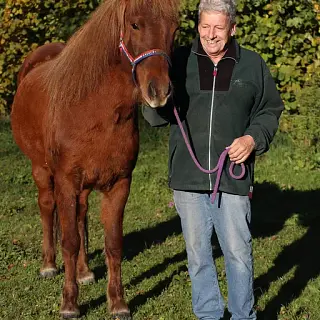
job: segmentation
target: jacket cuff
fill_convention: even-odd
[[[261,138],[259,133],[254,130],[249,128],[245,131],[244,135],[248,135],[252,137],[254,141],[255,145],[254,150],[257,156],[263,153],[265,148],[264,149],[264,144],[262,139]]]
[[[156,109],[154,109],[148,106],[142,106],[142,112],[143,116],[148,123],[153,127],[164,126],[168,124],[168,121],[163,118],[157,113]]]

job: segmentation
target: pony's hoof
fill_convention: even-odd
[[[114,313],[116,314],[112,314],[112,319],[115,320],[132,320],[131,314],[129,313]]]
[[[68,310],[61,310],[60,312],[60,316],[64,319],[75,319],[80,317],[80,311],[76,309],[77,310],[72,311]]]
[[[95,282],[95,277],[93,272],[91,272],[87,273],[85,276],[79,277],[77,278],[77,282],[82,285],[87,285],[91,284]]]
[[[40,276],[43,278],[51,278],[55,277],[58,273],[58,270],[56,268],[50,267],[52,268],[45,268],[40,270]]]

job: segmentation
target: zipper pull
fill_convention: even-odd
[[[213,76],[216,77],[217,76],[217,72],[218,70],[217,66],[214,67]]]
[[[250,186],[249,190],[249,194],[248,194],[250,201],[253,197],[253,186]]]

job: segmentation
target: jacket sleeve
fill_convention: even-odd
[[[178,109],[181,119],[185,117],[189,103],[189,97],[186,88],[187,64],[191,49],[191,47],[186,47],[182,46],[175,49],[172,58],[172,67],[170,71],[170,77],[172,82],[173,88],[173,96],[168,100],[167,104],[163,107],[155,108],[155,109],[148,106],[142,106],[142,115],[151,126],[156,127],[160,126],[164,126],[168,124],[177,124],[174,114],[173,110],[174,106]]]
[[[256,155],[261,155],[268,150],[278,128],[279,122],[279,118],[284,108],[284,106],[277,88],[268,68],[262,58],[262,72],[263,78],[261,91],[257,98],[255,105],[251,113],[249,126],[244,134],[252,136],[255,142],[255,151]]]
[[[165,126],[169,124],[173,114],[172,105],[173,104],[169,103],[166,106],[158,108],[152,108],[149,106],[142,106],[142,114],[145,120],[153,127],[158,127]]]

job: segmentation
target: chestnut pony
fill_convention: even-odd
[[[40,209],[43,232],[43,264],[41,270],[41,276],[48,277],[56,274],[54,234],[54,215],[56,208],[60,219],[62,253],[65,267],[65,278],[63,290],[63,299],[60,312],[64,318],[75,318],[80,314],[77,302],[79,283],[92,281],[94,277],[88,266],[85,245],[85,219],[90,191],[96,189],[102,192],[101,209],[101,220],[104,227],[105,241],[104,245],[108,272],[107,298],[110,312],[114,319],[131,319],[130,311],[124,299],[121,277],[121,263],[123,236],[123,213],[129,193],[132,174],[137,159],[139,144],[137,121],[137,105],[146,101],[152,108],[165,105],[171,90],[168,62],[175,31],[178,23],[178,0],[104,0],[85,25],[71,37],[66,46],[55,44],[50,50],[47,44],[28,57],[30,63],[21,69],[19,84],[12,108],[11,120],[13,133],[16,143],[32,162],[32,174],[38,189],[38,202]],[[54,50],[53,56],[45,52]]]

